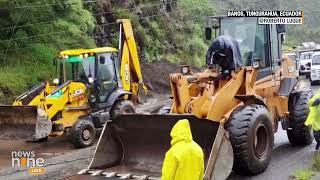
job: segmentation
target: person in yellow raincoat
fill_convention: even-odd
[[[316,148],[316,150],[318,150],[320,146],[320,89],[313,97],[309,99],[308,103],[309,109],[310,111],[306,121],[305,124],[307,126],[311,125],[314,131],[314,133],[313,131],[314,137],[317,143]]]
[[[171,148],[167,152],[163,163],[161,180],[201,180],[204,172],[204,157],[202,148],[195,142],[193,140],[189,122],[187,119],[182,119],[177,122],[172,129],[170,135],[172,139],[171,142]]]

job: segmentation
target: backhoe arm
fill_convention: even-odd
[[[123,88],[125,90],[132,92],[134,98],[137,97],[138,91],[138,85],[141,84],[144,90],[146,94],[147,93],[147,89],[143,81],[140,65],[138,55],[137,46],[134,37],[132,28],[131,23],[129,19],[121,19],[117,21],[120,23],[120,38],[119,42],[120,60],[121,65],[120,68],[120,76]]]

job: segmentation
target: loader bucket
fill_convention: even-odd
[[[40,108],[37,108],[37,106],[0,106],[0,139],[10,139],[14,138],[25,139],[29,141],[36,141],[42,138],[47,137],[50,133],[52,128],[50,119],[47,115],[45,111]]]
[[[178,120],[185,119],[189,120],[194,141],[198,143],[202,148],[205,156],[205,165],[213,169],[218,165],[220,170],[218,177],[223,177],[227,178],[231,171],[233,163],[233,154],[231,145],[226,136],[223,126],[216,122],[204,119],[199,119],[193,115],[169,114],[125,114],[118,117],[114,120],[106,124],[101,135],[93,158],[88,168],[91,170],[103,170],[103,174],[108,175],[108,173],[115,176],[121,177],[125,174],[131,177],[146,177],[159,178],[161,175],[161,170],[166,151],[170,148],[170,140],[171,142],[170,132],[172,128]],[[217,148],[213,148],[213,143],[217,144],[215,140],[218,131],[220,131],[220,140]],[[214,170],[206,171],[210,180],[213,173],[217,172]]]

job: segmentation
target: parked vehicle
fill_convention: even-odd
[[[306,75],[308,77],[310,76],[311,64],[312,54],[315,52],[311,51],[306,51],[308,52],[302,52],[300,56],[300,58],[299,65],[300,63],[299,75]]]
[[[316,52],[312,55],[311,72],[310,79],[311,85],[315,85],[316,82],[320,80],[320,52]]]

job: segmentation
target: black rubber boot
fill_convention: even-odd
[[[313,135],[314,133],[314,137],[317,143],[316,148],[317,151],[320,147],[320,131],[318,131],[314,130]]]

